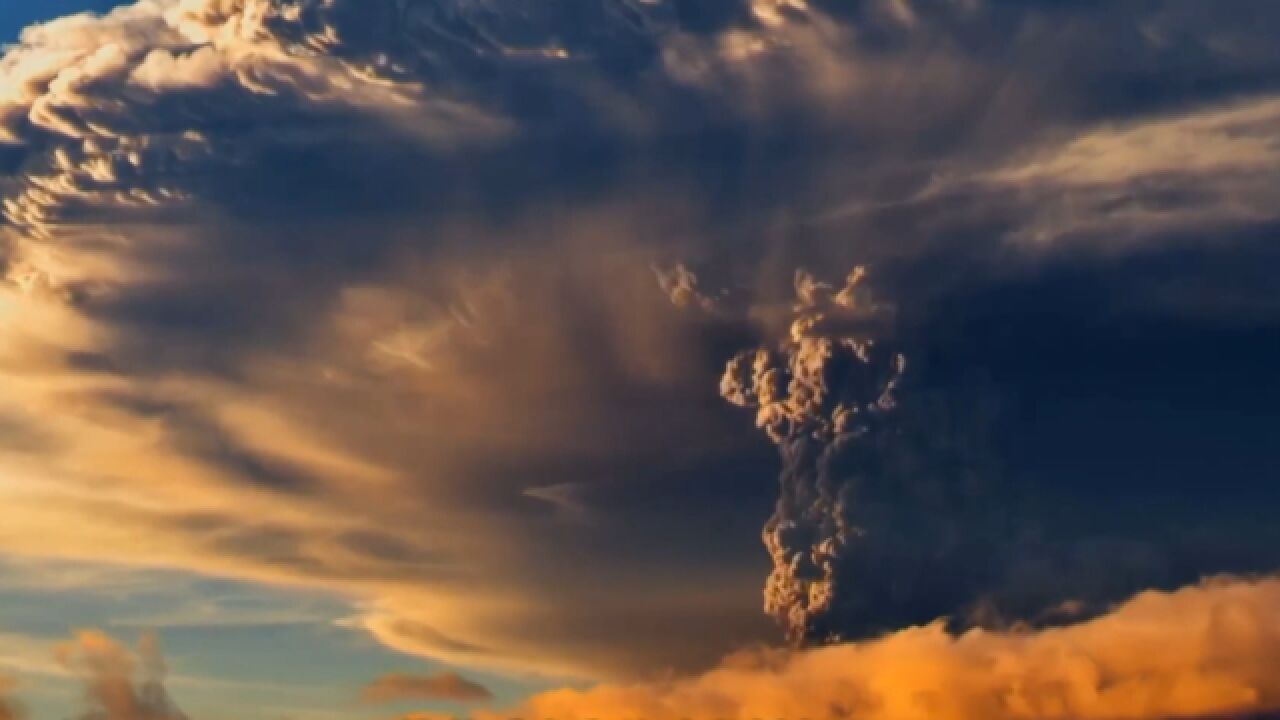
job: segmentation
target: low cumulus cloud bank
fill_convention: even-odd
[[[1280,711],[1280,580],[1221,577],[1171,591],[1145,591],[1098,617],[1058,628],[948,631],[943,621],[897,630],[878,638],[806,649],[755,648],[735,652],[707,671],[646,682],[601,684],[584,689],[559,689],[538,693],[517,706],[498,711],[475,710],[471,720],[534,717],[569,720],[641,718],[660,720],[716,718],[735,720],[764,717],[860,718],[879,720],[1165,720],[1169,718],[1248,718]],[[86,720],[178,720],[185,717],[163,688],[164,664],[153,637],[144,637],[135,653],[99,631],[82,632],[56,650],[60,662],[83,683]],[[389,675],[365,687],[367,702],[438,701],[470,702],[491,699],[484,689],[450,672],[432,676]],[[422,711],[402,716],[416,719],[454,717],[446,712]]]
[[[1280,582],[1272,579],[1253,581],[1217,580],[1171,592],[1145,592],[1103,616],[1077,625],[1045,630],[969,631],[958,636],[948,633],[941,622],[897,631],[878,639],[802,651],[765,650],[737,653],[703,675],[650,684],[604,685],[585,690],[560,690],[541,694],[505,714],[479,714],[484,719],[514,716],[560,718],[567,720],[642,718],[646,719],[795,717],[858,718],[869,720],[1158,720],[1177,717],[1246,717],[1280,708],[1280,679],[1274,671],[1280,656]]]
[[[1264,338],[1280,318],[1269,273],[1280,163],[1275,150],[1280,53],[1269,32],[1280,5],[1246,1],[1250,14],[1194,3],[655,1],[147,0],[29,28],[0,61],[0,262],[0,476],[0,551],[154,565],[324,589],[359,599],[358,624],[391,647],[434,657],[595,677],[708,664],[729,648],[772,638],[759,597],[795,640],[849,639],[949,615],[955,624],[1010,625],[1074,600],[1096,612],[1144,587],[1173,588],[1215,571],[1262,572],[1277,567],[1275,531],[1240,510],[1268,506],[1269,438],[1256,437],[1275,392]],[[934,627],[887,639],[933,638],[942,649],[1017,642],[1018,635],[966,635],[953,646]],[[875,298],[842,270],[871,262]],[[764,433],[753,433],[734,404],[752,408]],[[784,471],[780,503],[774,478],[779,449]],[[861,658],[875,643],[837,650]]]

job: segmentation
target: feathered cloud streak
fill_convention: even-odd
[[[1071,242],[1106,243],[1105,251],[1120,252],[1155,238],[1207,232],[1213,234],[1275,222],[1280,159],[1275,142],[1275,129],[1280,121],[1280,100],[1269,96],[1186,114],[1177,114],[1159,120],[1098,127],[1062,143],[1049,143],[981,179],[981,184],[1016,195],[1030,209],[1031,220],[1016,232],[1015,241],[1044,247]]]
[[[479,718],[526,716],[575,720],[643,717],[658,720],[706,717],[744,719],[759,717],[856,717],[871,720],[1047,720],[1067,717],[1079,720],[1155,720],[1176,717],[1243,717],[1280,708],[1280,681],[1273,669],[1280,660],[1280,582],[1220,580],[1167,593],[1144,592],[1104,616],[1078,625],[1049,630],[993,632],[975,630],[953,637],[939,623],[901,630],[879,639],[796,652],[765,650],[740,652],[705,674],[662,683],[600,686],[583,691],[559,690],[535,696],[522,706],[503,714],[477,714]]]
[[[101,17],[75,16],[29,30],[0,63],[5,282],[0,291],[0,545],[5,551],[111,559],[324,588],[359,599],[358,623],[395,648],[454,658],[598,674],[707,661],[727,647],[760,638],[758,525],[773,504],[769,449],[714,395],[723,362],[745,347],[768,346],[763,370],[795,370],[770,318],[722,312],[723,297],[698,295],[692,273],[663,275],[690,312],[670,307],[653,283],[651,264],[687,257],[756,306],[791,309],[793,267],[846,267],[868,256],[900,281],[895,304],[934,297],[931,282],[909,282],[912,269],[978,285],[1025,273],[1059,249],[1060,225],[1101,232],[1120,219],[1137,234],[1174,225],[1178,214],[1116,213],[1110,199],[1149,198],[1156,178],[1183,189],[1269,187],[1274,158],[1265,152],[1278,55],[1264,23],[1216,15],[1200,2],[1068,10],[1057,3],[809,2],[472,2],[144,0]],[[1234,206],[1231,193],[1202,193],[1203,226],[1233,233],[1268,221],[1266,192],[1249,192]],[[1176,169],[1163,165],[1171,125],[1181,148],[1212,138],[1215,163],[1188,151]],[[815,329],[805,347],[853,361],[856,350]],[[778,420],[805,405],[765,403]],[[1140,174],[1107,161],[1121,147]]]

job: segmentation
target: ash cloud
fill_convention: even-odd
[[[905,358],[866,336],[825,337],[814,330],[832,319],[832,311],[861,320],[878,312],[859,291],[864,269],[858,268],[838,291],[802,272],[796,275],[797,315],[790,328],[790,337],[775,348],[744,352],[729,361],[720,385],[721,395],[733,404],[756,409],[756,423],[779,448],[783,462],[780,499],[762,534],[774,566],[765,588],[765,611],[780,621],[789,640],[797,643],[837,633],[831,617],[854,596],[868,598],[874,591],[849,571],[851,556],[865,556],[877,538],[864,539],[868,532],[862,517],[868,498],[861,497],[873,480],[866,476],[879,473],[874,455],[886,439],[897,402],[893,395],[906,367]],[[842,476],[832,476],[831,459],[836,454],[860,458],[841,467]]]
[[[866,284],[867,270],[859,265],[839,286],[822,282],[806,271],[795,273],[793,302],[780,308],[753,307],[746,314],[764,320],[765,333],[779,314],[789,320],[783,339],[738,354],[727,363],[720,385],[721,395],[731,404],[755,410],[756,424],[777,448],[781,460],[780,495],[761,535],[773,566],[764,584],[764,610],[780,624],[788,641],[799,646],[854,639],[947,616],[966,616],[1001,594],[998,577],[1014,540],[1000,535],[1009,522],[1007,496],[983,434],[987,429],[982,404],[912,382],[910,364],[895,330],[895,308],[877,298]]]
[[[1244,457],[1224,459],[1242,446],[1220,433],[1189,431],[1179,468],[1151,444],[1183,432],[1171,428],[1207,402],[1221,405],[1209,415],[1252,437],[1249,415],[1239,419],[1239,393],[1275,391],[1256,370],[1230,384],[1205,374],[1191,381],[1191,368],[1212,366],[1201,353],[1174,360],[1171,345],[1196,336],[1203,328],[1162,327],[1165,336],[1153,346],[1122,342],[1110,334],[1134,327],[1121,311],[1114,330],[1079,329],[1065,307],[1040,315],[1063,298],[1027,301],[1027,315],[1008,307],[1001,312],[1006,334],[964,313],[978,312],[985,301],[962,295],[949,301],[952,311],[931,307],[922,326],[918,308],[893,308],[871,297],[859,266],[840,287],[820,282],[804,271],[795,275],[793,303],[737,310],[759,324],[763,337],[775,337],[778,316],[791,318],[783,338],[731,358],[720,382],[720,394],[731,404],[754,410],[756,424],[778,449],[781,465],[779,498],[762,534],[772,568],[765,582],[764,607],[794,645],[814,645],[862,638],[944,617],[951,629],[1056,626],[1107,612],[1116,602],[1147,587],[1170,589],[1216,572],[1265,573],[1276,567],[1275,530],[1245,508],[1259,497],[1275,497],[1268,475],[1275,455],[1256,444]],[[1249,348],[1257,329],[1219,335],[1223,347]],[[1113,348],[1127,360],[1098,359],[1082,344],[1091,340]],[[1236,478],[1221,492],[1199,480],[1205,473]],[[1177,393],[1182,398],[1153,404],[1149,393]],[[1163,468],[1164,478],[1148,476],[1136,462]],[[701,293],[685,282],[673,302]],[[1051,362],[1055,352],[1060,365],[1018,369],[1027,362]],[[1141,368],[1164,362],[1159,378]],[[1018,302],[1018,290],[1006,289],[1005,303]],[[1232,496],[1247,486],[1249,500]],[[910,355],[921,360],[915,377]]]
[[[1050,2],[518,2],[157,0],[35,27],[0,62],[5,281],[0,288],[0,387],[6,395],[0,469],[21,482],[0,488],[0,546],[13,552],[99,558],[329,588],[369,603],[360,623],[391,646],[431,656],[600,676],[710,663],[725,648],[774,636],[758,617],[759,523],[774,508],[812,536],[793,538],[772,524],[781,597],[822,590],[794,623],[802,635],[859,634],[979,608],[982,595],[1027,598],[993,605],[990,615],[1023,620],[1065,600],[1108,602],[1151,583],[1170,588],[1212,570],[1269,570],[1276,560],[1260,520],[1240,542],[1220,542],[1221,529],[1272,498],[1270,337],[1278,316],[1271,282],[1277,53],[1274,3],[1065,4]],[[786,447],[790,497],[779,510],[769,472],[774,440],[748,431],[715,391],[726,357],[760,343],[762,376],[744,359],[738,399],[768,408],[766,426]],[[869,261],[893,318],[806,276],[796,284],[794,267],[844,268]],[[828,489],[864,475],[850,505]],[[892,382],[896,407],[869,412]],[[999,515],[1034,519],[1011,535]],[[795,315],[825,318],[789,335]],[[1091,584],[1097,558],[1120,559]],[[1175,496],[1153,519],[1142,504]],[[793,396],[776,378],[803,377]],[[977,476],[1000,488],[966,490]]]

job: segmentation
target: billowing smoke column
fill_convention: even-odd
[[[865,272],[859,266],[838,291],[802,271],[796,275],[797,302],[789,336],[775,347],[744,351],[729,361],[721,382],[721,395],[735,405],[756,409],[756,422],[779,448],[782,456],[781,496],[762,536],[774,564],[765,589],[765,609],[784,626],[788,639],[796,644],[838,637],[844,628],[842,596],[866,590],[850,586],[849,562],[862,548],[869,530],[860,523],[859,491],[880,476],[881,447],[892,439],[896,401],[894,394],[905,368],[905,358],[868,336],[883,312],[860,287]]]
[[[952,375],[917,327],[888,320],[888,309],[872,300],[858,268],[839,289],[819,282],[805,272],[796,274],[796,304],[785,309],[785,323],[775,323],[777,308],[756,306],[751,314],[769,327],[789,327],[781,339],[730,359],[719,387],[725,400],[755,411],[756,422],[778,448],[782,463],[779,498],[762,534],[773,565],[764,590],[765,610],[782,624],[788,640],[797,645],[856,640],[945,618],[950,628],[1040,627],[1075,622],[1107,611],[1116,602],[1142,589],[1175,587],[1213,573],[1267,572],[1276,565],[1273,554],[1255,549],[1274,547],[1274,529],[1222,528],[1216,515],[1182,508],[1171,487],[1146,517],[1133,511],[1126,494],[1075,499],[1041,470],[1006,464],[1011,416],[1000,415],[1001,386]],[[691,297],[706,305],[691,274],[668,273],[666,286],[673,299]],[[905,347],[918,359],[906,374]]]

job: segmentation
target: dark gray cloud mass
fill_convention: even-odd
[[[881,323],[841,323],[841,293],[819,311],[805,300],[795,304],[796,323],[780,344],[743,353],[729,362],[720,390],[731,403],[756,409],[756,423],[780,449],[782,494],[763,536],[775,565],[765,590],[765,607],[798,644],[858,638],[948,615],[954,627],[1060,624],[1091,616],[1145,587],[1174,588],[1213,572],[1252,574],[1274,569],[1277,533],[1265,509],[1277,499],[1273,476],[1277,458],[1259,423],[1277,398],[1266,368],[1275,360],[1274,325],[1223,327],[1222,320],[1189,319],[1143,310],[1116,310],[1116,302],[1089,296],[1108,290],[1092,266],[1085,276],[1062,269],[1016,286],[999,285],[932,309],[922,328],[900,310],[892,333]]]
[[[5,550],[99,556],[338,589],[368,600],[361,622],[389,645],[426,654],[600,674],[705,663],[732,646],[772,636],[760,619],[759,586],[770,573],[768,606],[798,638],[850,637],[949,615],[958,623],[1046,622],[1098,608],[1142,588],[1182,585],[1206,573],[1272,571],[1280,559],[1266,510],[1275,500],[1276,303],[1274,234],[1280,221],[1280,49],[1271,38],[1280,10],[1274,2],[1003,2],[996,0],[529,0],[151,0],[31,28],[0,62],[4,392],[16,399],[0,424],[0,472],[33,480],[22,493],[3,489]],[[726,361],[751,380],[730,399],[771,409],[763,435],[717,394]],[[869,266],[877,312],[850,316],[862,296],[839,281],[858,264]],[[53,521],[78,529],[47,547],[25,538]],[[855,405],[877,428],[856,435]],[[778,501],[776,443],[785,475]]]

